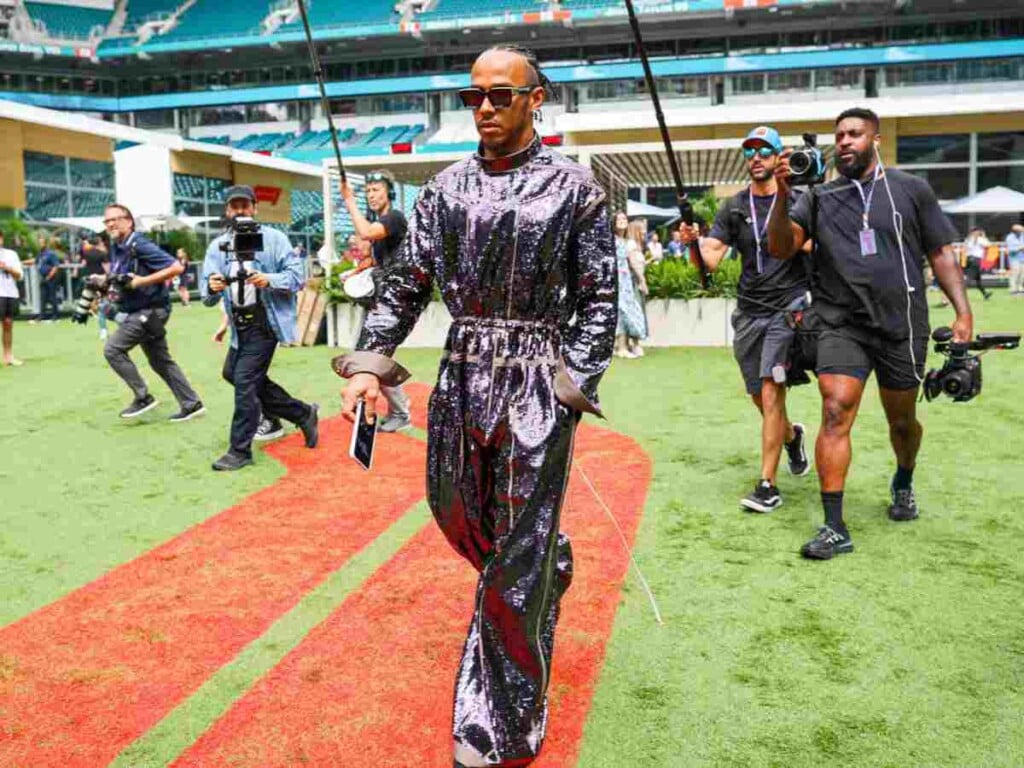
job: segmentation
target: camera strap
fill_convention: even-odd
[[[763,254],[762,242],[766,234],[773,211],[777,201],[778,193],[773,194],[770,206],[763,227],[759,227],[753,190],[751,188],[748,193],[751,224],[755,242],[757,271],[759,275],[763,273]]]

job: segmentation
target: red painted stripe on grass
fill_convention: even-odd
[[[446,766],[451,764],[450,723],[454,674],[470,613],[476,574],[453,554],[437,528],[431,525],[414,538],[243,698],[174,764],[175,768],[260,767],[305,765]],[[553,714],[545,751],[537,765],[560,768],[576,763],[585,721],[603,660],[629,559],[617,532],[579,476],[574,472],[563,527],[572,535],[576,562],[574,583],[563,604],[550,693]],[[638,527],[651,474],[650,460],[633,440],[609,431],[584,425],[577,439],[576,460],[614,511],[631,545]]]
[[[127,746],[154,725],[320,582],[385,530],[424,495],[424,444],[409,437],[391,436],[379,442],[378,464],[371,477],[346,457],[350,427],[337,418],[322,422],[320,449],[307,451],[297,434],[267,449],[289,469],[279,482],[107,575],[0,631],[0,765],[69,768],[107,765]]]

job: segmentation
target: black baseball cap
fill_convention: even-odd
[[[232,199],[242,198],[246,199],[255,204],[257,200],[255,193],[252,187],[248,185],[235,185],[226,189],[224,193],[224,199],[225,203],[229,203]]]

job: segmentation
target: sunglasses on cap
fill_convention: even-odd
[[[459,97],[464,107],[475,110],[481,108],[485,100],[489,101],[494,109],[508,108],[516,95],[528,94],[539,86],[525,86],[521,87],[505,86],[498,86],[487,91],[477,88],[465,88],[458,91]]]
[[[748,160],[753,159],[756,155],[762,158],[767,158],[776,154],[775,149],[769,146],[763,145],[756,147],[747,147],[743,148],[744,157]]]
[[[364,175],[364,183],[386,183],[389,187],[392,185],[392,181],[386,174],[379,172],[372,172]]]

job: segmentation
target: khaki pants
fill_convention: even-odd
[[[1010,272],[1009,287],[1011,293],[1024,293],[1024,259],[1018,260],[1011,264]]]

